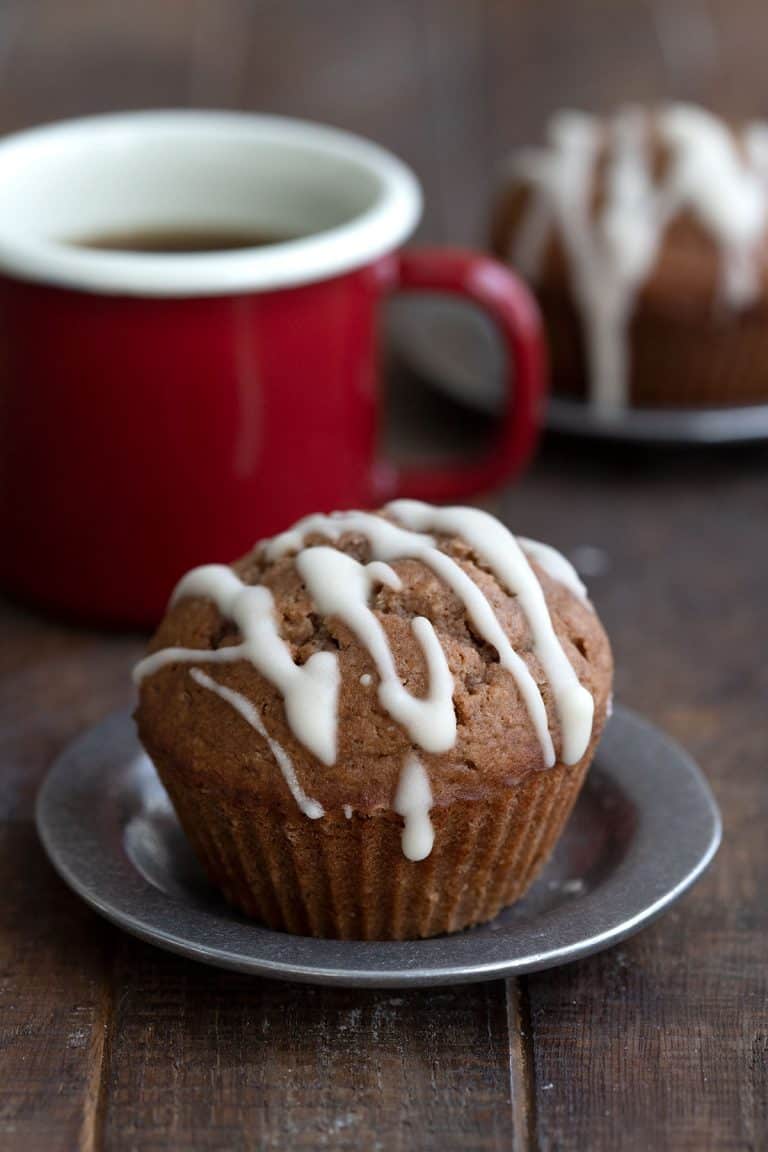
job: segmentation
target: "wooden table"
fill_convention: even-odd
[[[592,547],[592,592],[615,644],[619,696],[679,738],[703,764],[724,811],[725,841],[715,866],[698,887],[656,925],[604,955],[522,980],[412,993],[341,992],[256,981],[179,960],[134,941],[99,920],[60,884],[44,858],[31,822],[34,793],[51,759],[73,735],[131,697],[127,675],[143,641],[68,627],[6,604],[0,612],[0,1149],[28,1152],[279,1149],[596,1150],[754,1150],[768,1148],[768,659],[768,454],[763,450],[676,453],[606,451],[552,440],[523,484],[501,498],[501,512],[515,530],[553,541],[567,552]],[[764,56],[768,11],[762,0],[568,0],[391,0],[264,0],[198,0],[188,3],[16,0],[0,6],[0,128],[7,129],[59,116],[126,106],[200,104],[264,108],[326,119],[377,137],[403,154],[424,178],[429,202],[423,237],[472,241],[482,237],[492,171],[511,144],[538,137],[544,113],[562,102],[604,108],[620,99],[675,94],[709,100],[734,116],[765,112]],[[468,422],[448,406],[439,410],[450,441]]]

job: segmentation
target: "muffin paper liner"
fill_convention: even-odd
[[[164,756],[156,765],[194,850],[210,878],[232,904],[272,929],[319,937],[372,940],[421,938],[453,931],[488,920],[523,895],[554,848],[582,784],[588,763],[533,772],[519,783],[488,798],[458,801],[430,811],[436,835],[432,852],[424,861],[412,862],[403,855],[401,846],[402,820],[390,810],[354,814],[349,820],[340,811],[312,821],[297,811],[295,817],[267,807],[238,792],[217,789],[215,797],[202,797],[191,772]]]

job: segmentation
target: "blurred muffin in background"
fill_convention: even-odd
[[[543,312],[550,341],[553,389],[558,395],[585,399],[607,420],[628,406],[647,408],[718,407],[768,402],[768,124],[752,123],[736,130],[702,109],[674,104],[657,109],[629,108],[604,121],[576,112],[559,112],[549,124],[547,146],[513,156],[494,216],[492,238],[493,251],[533,283]]]

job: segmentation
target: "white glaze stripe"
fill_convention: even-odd
[[[536,654],[549,681],[561,726],[562,746],[561,757],[565,764],[577,763],[586,751],[591,737],[595,702],[591,695],[580,683],[555,633],[541,586],[523,552],[514,537],[498,520],[477,508],[438,508],[416,501],[400,500],[388,505],[388,510],[401,522],[415,531],[431,530],[457,536],[469,545],[491,570],[503,588],[517,596],[530,628]]]
[[[476,630],[498,652],[500,662],[515,678],[537,734],[547,767],[556,763],[543,697],[528,667],[511,646],[486,596],[459,565],[436,547],[429,530],[454,534],[467,541],[489,565],[502,585],[519,597],[533,634],[535,649],[551,684],[562,732],[562,757],[565,763],[576,763],[585,752],[591,737],[593,709],[592,696],[581,686],[553,630],[541,587],[515,538],[495,518],[474,508],[437,509],[415,501],[396,501],[387,508],[401,524],[394,524],[376,515],[356,511],[326,516],[310,516],[265,545],[265,554],[269,560],[300,549],[312,533],[336,541],[343,533],[358,533],[367,538],[374,558],[385,561],[414,557],[428,566],[460,597]],[[315,549],[308,549],[300,555],[309,557]],[[312,588],[313,599],[320,589]]]
[[[379,560],[364,566],[355,559],[330,547],[318,546],[300,551],[296,558],[296,567],[317,609],[325,616],[338,618],[352,630],[371,655],[380,677],[378,695],[382,707],[407,730],[412,739],[428,752],[441,753],[452,748],[456,738],[456,723],[453,701],[454,683],[441,645],[430,622],[423,618],[414,618],[412,628],[426,659],[429,676],[429,687],[426,697],[416,697],[407,691],[399,677],[384,628],[367,604],[376,586],[383,583],[398,590],[401,581],[388,565]]]
[[[291,651],[277,631],[274,602],[271,592],[264,586],[246,586],[229,567],[217,565],[209,565],[194,570],[182,579],[173,596],[173,603],[187,596],[198,596],[212,600],[221,614],[236,624],[243,639],[239,645],[212,651],[177,648],[164,649],[145,658],[134,668],[134,679],[137,683],[163,666],[177,662],[227,662],[247,659],[283,696],[287,721],[297,737],[320,761],[330,766],[335,762],[337,745],[337,707],[340,678],[337,655],[329,652],[315,652],[304,665],[295,665]]]
[[[548,725],[546,710],[540,691],[527,665],[512,648],[487,599],[479,588],[456,562],[436,547],[432,536],[414,530],[412,525],[402,526],[370,513],[352,511],[329,516],[316,515],[299,522],[294,528],[266,543],[266,557],[272,559],[302,548],[307,537],[315,533],[336,541],[345,533],[359,533],[367,540],[375,557],[383,561],[411,558],[420,560],[445,581],[462,601],[475,627],[485,640],[497,650],[501,663],[515,678],[537,734],[546,766],[551,767],[555,762],[555,753]],[[455,715],[451,704],[453,738],[449,732],[447,712],[443,714],[443,730],[436,732],[436,739],[449,748],[455,735]],[[398,508],[412,507],[432,512],[430,505],[402,501],[389,506],[396,516]],[[308,557],[316,549],[308,548],[299,555]],[[508,541],[517,546],[509,533],[502,529]],[[464,509],[471,514],[476,510]]]
[[[434,841],[434,831],[429,814],[433,801],[429,780],[425,768],[417,757],[412,753],[407,756],[402,768],[393,805],[394,811],[404,819],[404,826],[402,834],[402,851],[406,858],[412,861],[421,861],[430,855]]]
[[[292,760],[281,744],[269,735],[258,711],[253,703],[240,693],[216,682],[200,669],[193,668],[190,672],[191,678],[200,686],[214,693],[226,702],[253,728],[264,738],[275,760],[292,795],[303,814],[312,820],[321,818],[324,814],[324,809],[318,802],[306,795],[298,781]]]
[[[556,549],[544,543],[517,535],[516,539],[525,554],[529,557],[554,580],[560,583],[591,607],[587,589],[572,564]]]
[[[736,309],[754,300],[759,291],[759,254],[756,245],[765,232],[768,215],[768,198],[759,174],[752,166],[748,148],[745,156],[740,153],[733,133],[723,122],[700,109],[679,105],[667,109],[660,115],[660,133],[673,155],[667,184],[673,212],[687,205],[707,230],[720,243],[723,268],[723,292],[726,302]]]
[[[598,122],[581,114],[563,113],[553,119],[550,129],[551,152],[541,155],[524,154],[517,169],[536,191],[512,255],[525,275],[536,281],[540,272],[543,247],[536,253],[527,237],[534,220],[544,212],[539,201],[546,203],[548,215],[555,221],[568,256],[571,283],[580,307],[585,330],[592,401],[598,412],[608,415],[625,405],[627,397],[627,362],[625,333],[636,290],[655,259],[657,243],[652,183],[646,157],[642,126],[635,113],[628,113],[616,129],[612,164],[605,175],[608,192],[603,216],[593,221],[591,211],[592,186],[600,141]]]
[[[511,673],[515,679],[537,734],[547,767],[551,767],[555,762],[555,753],[549,728],[545,705],[537,684],[527,665],[511,645],[489,602],[478,586],[456,562],[435,547],[423,552],[421,558],[451,589],[462,602],[474,627],[486,642],[496,649],[501,666]]]
[[[269,560],[275,560],[290,553],[295,553],[303,548],[306,540],[312,535],[319,535],[328,540],[337,541],[344,533],[359,533],[369,542],[373,556],[378,560],[387,562],[407,557],[419,558],[418,549],[422,547],[433,547],[435,542],[431,536],[408,532],[380,516],[365,512],[350,511],[333,513],[329,515],[315,514],[299,520],[291,529],[263,543],[264,556]]]

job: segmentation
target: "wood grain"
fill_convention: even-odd
[[[26,1148],[30,1152],[94,1152],[100,1145],[103,1055],[108,1038],[112,996],[110,930],[69,892],[53,873],[30,822],[37,787],[52,758],[79,730],[131,696],[126,676],[140,643],[54,623],[7,604],[0,604],[0,776],[0,1125],[0,1149]]]
[[[128,941],[121,947],[116,979],[120,988],[108,1076],[108,1106],[105,1148],[112,1152],[138,1148],[151,1152],[169,1148],[222,1149],[369,1149],[508,1150],[512,1132],[503,983],[416,992],[362,992],[293,986],[213,971],[168,957]]]
[[[0,762],[3,782],[0,791],[0,819],[29,819],[38,785],[54,756],[82,727],[93,723],[115,707],[127,703],[132,695],[128,672],[144,645],[135,637],[117,637],[56,623],[0,601],[0,718]]]
[[[111,999],[108,946],[110,931],[56,879],[29,824],[0,825],[0,1092],[0,1149],[24,1149],[28,1152],[90,1152],[100,1146],[99,1118],[103,1053],[109,1026]]]

